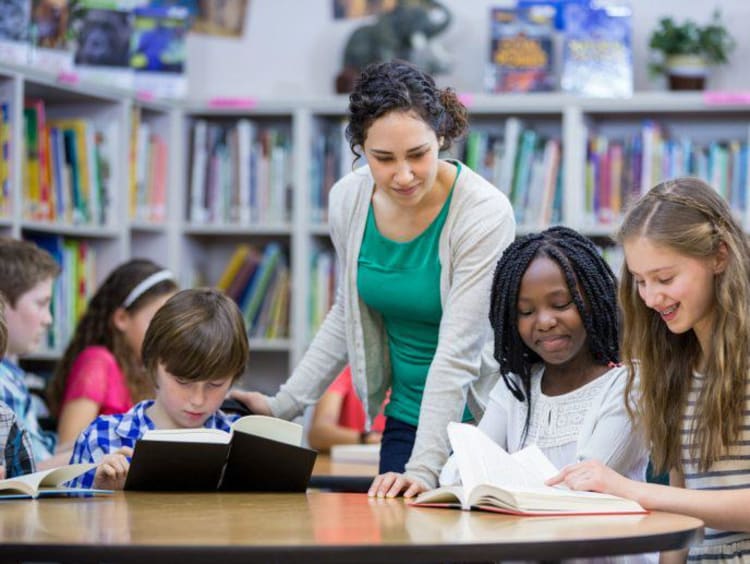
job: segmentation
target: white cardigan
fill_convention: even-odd
[[[476,418],[481,417],[487,395],[497,379],[497,366],[492,357],[492,336],[488,318],[490,288],[496,261],[515,236],[515,222],[509,201],[500,191],[466,166],[462,165],[439,242],[441,303],[443,311],[438,346],[428,374],[422,401],[415,445],[405,473],[431,487],[436,485],[439,472],[449,454],[446,423],[461,420],[466,401]],[[380,408],[391,379],[387,338],[381,317],[360,299],[357,289],[357,263],[375,182],[368,167],[361,167],[338,181],[329,194],[329,219],[331,235],[339,262],[340,281],[335,302],[299,365],[269,404],[274,416],[292,418],[317,401],[346,363],[350,362],[355,390],[365,403],[369,424]]]

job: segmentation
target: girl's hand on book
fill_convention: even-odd
[[[266,396],[258,392],[254,392],[238,390],[231,390],[229,394],[230,398],[235,399],[245,404],[252,414],[264,415],[271,416],[272,414]]]
[[[598,460],[589,460],[566,466],[555,476],[544,482],[549,486],[564,484],[572,490],[591,491],[627,497],[627,479]]]
[[[128,447],[123,447],[116,452],[105,456],[100,461],[95,473],[94,484],[94,489],[123,489],[129,468],[129,459],[133,454],[133,449]]]
[[[396,497],[402,493],[405,498],[411,498],[428,489],[423,483],[407,475],[393,472],[389,472],[377,476],[374,480],[368,491],[368,496],[381,498],[386,497],[391,498]]]

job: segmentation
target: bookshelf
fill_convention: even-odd
[[[95,252],[97,285],[113,266],[132,256],[146,256],[174,270],[182,286],[216,283],[239,245],[251,244],[260,252],[275,243],[283,250],[289,274],[288,331],[273,338],[251,334],[251,375],[245,383],[266,392],[274,393],[303,355],[320,316],[311,302],[311,294],[326,295],[325,275],[312,266],[332,273],[335,264],[324,205],[329,184],[351,168],[352,158],[341,136],[348,99],[344,96],[256,100],[227,104],[210,101],[164,102],[139,100],[133,93],[84,82],[69,84],[30,69],[0,65],[0,103],[8,103],[8,206],[0,205],[0,234],[19,237],[49,234],[87,243]],[[746,169],[750,168],[750,105],[732,102],[715,105],[701,93],[667,93],[653,92],[621,100],[583,99],[556,93],[494,96],[464,94],[462,99],[469,109],[471,130],[492,136],[506,148],[504,137],[512,120],[538,134],[538,140],[555,139],[559,144],[560,221],[604,242],[618,225],[616,213],[602,221],[589,211],[586,189],[590,165],[590,136],[599,135],[611,145],[629,137],[642,136],[645,123],[658,123],[663,139],[690,138],[694,146],[709,147],[712,143],[745,151],[745,171],[741,185],[735,182],[734,202],[745,225],[750,227],[750,181]],[[44,100],[50,117],[81,117],[112,128],[109,213],[105,224],[76,224],[28,219],[24,213],[24,155],[23,100],[30,97]],[[166,163],[161,170],[164,189],[162,214],[133,213],[132,187],[139,174],[131,164],[132,146],[138,135],[132,112],[136,111],[149,133],[140,138],[158,137]],[[226,153],[252,151],[257,143],[260,156],[268,153],[269,139],[280,148],[267,165],[279,174],[282,199],[268,200],[280,194],[267,192],[266,211],[252,208],[258,201],[234,192],[241,172],[227,168]],[[196,160],[196,128],[205,127],[206,137],[215,125],[217,138],[228,139],[216,157],[226,201],[220,206],[194,211],[211,199],[195,195],[193,171]],[[44,362],[55,361],[60,350],[46,350],[37,355]],[[544,227],[533,221],[518,225],[521,233]],[[465,159],[460,146],[452,154]]]

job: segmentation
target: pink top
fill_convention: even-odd
[[[352,380],[351,370],[348,365],[339,375],[329,387],[327,391],[335,393],[343,397],[343,402],[341,408],[338,424],[342,426],[354,429],[362,433],[365,429],[365,424],[366,416],[364,408],[353,387]],[[385,425],[385,417],[381,410],[373,422],[372,431],[382,432]]]
[[[93,401],[100,405],[99,414],[104,415],[124,413],[134,406],[127,386],[126,379],[113,354],[106,348],[102,346],[88,346],[76,358],[71,367],[62,403],[63,407],[68,402],[75,399],[85,398]]]

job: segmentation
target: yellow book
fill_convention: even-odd
[[[240,244],[235,250],[223,273],[221,275],[216,285],[216,289],[226,292],[245,261],[251,250],[250,245],[244,244]]]

